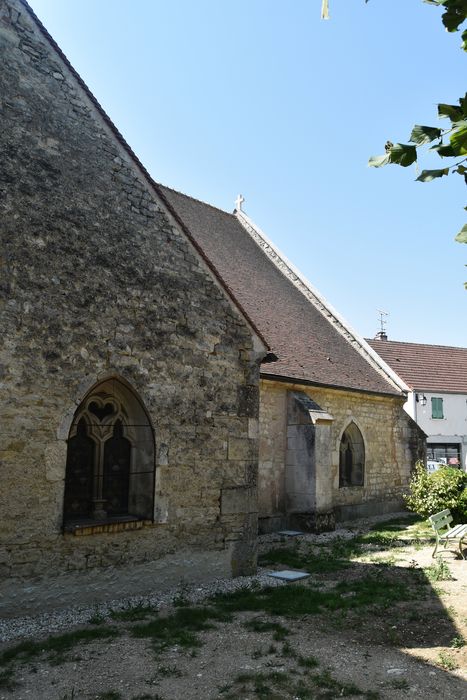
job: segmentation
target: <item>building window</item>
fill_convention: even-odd
[[[351,423],[344,432],[341,439],[340,448],[339,473],[339,487],[354,486],[363,486],[364,480],[364,470],[365,452],[363,438],[361,433],[355,423]]]
[[[461,457],[460,444],[458,443],[427,443],[427,460],[454,466],[456,466],[460,464]]]
[[[431,397],[432,417],[434,419],[444,419],[443,410],[443,398]]]
[[[154,436],[148,417],[138,397],[121,381],[114,379],[100,384],[78,407],[69,433],[65,479],[64,508],[64,529],[88,526],[99,523],[153,518],[154,498]]]

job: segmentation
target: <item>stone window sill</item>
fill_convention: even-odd
[[[132,516],[120,516],[103,521],[87,520],[83,520],[66,523],[63,528],[64,534],[68,534],[76,536],[85,536],[106,533],[114,533],[133,530],[139,530],[153,525],[153,521],[148,519],[143,519]]]

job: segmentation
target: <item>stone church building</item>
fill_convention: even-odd
[[[304,527],[330,527],[337,518],[396,507],[424,437],[402,409],[405,387],[363,340],[359,338],[293,268],[240,209],[231,215],[154,182],[24,0],[0,0],[0,242],[0,476],[0,614],[29,613],[37,609],[134,595],[184,582],[255,571],[257,529],[272,530],[295,522]]]

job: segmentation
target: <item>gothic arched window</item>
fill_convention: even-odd
[[[77,410],[69,433],[65,480],[64,509],[64,526],[91,524],[97,522],[133,519],[152,519],[154,503],[154,440],[152,428],[146,413],[139,399],[123,382],[112,378],[97,386],[82,403]]]
[[[343,433],[340,444],[339,463],[339,487],[352,486],[363,486],[364,482],[364,473],[365,451],[363,439],[361,432],[355,423],[351,423]]]

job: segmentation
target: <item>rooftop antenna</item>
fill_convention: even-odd
[[[387,321],[384,317],[391,315],[389,313],[383,310],[377,310],[379,314],[380,318],[380,330],[376,333],[375,338],[381,340],[388,340],[388,338],[385,327],[387,325]]]

